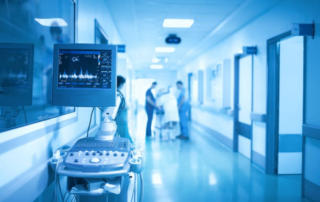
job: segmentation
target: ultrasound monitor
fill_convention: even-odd
[[[67,106],[90,107],[104,107],[115,106],[116,102],[116,46],[97,44],[55,44],[54,49],[53,76],[53,91],[52,104],[56,106]]]
[[[31,44],[7,43],[0,43],[0,106],[27,106],[32,105],[32,96],[33,78],[33,74],[34,46]]]

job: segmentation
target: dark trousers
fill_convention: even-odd
[[[146,136],[151,136],[152,134],[151,129],[153,117],[153,111],[155,110],[147,108],[146,107],[147,117],[148,117],[147,121],[146,132]]]
[[[186,103],[184,103],[181,107],[180,111],[179,109],[180,124],[181,130],[181,134],[185,137],[189,137],[188,124],[188,118],[187,113],[189,109],[189,105]]]

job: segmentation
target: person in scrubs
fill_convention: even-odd
[[[151,86],[146,92],[146,102],[145,107],[148,119],[147,120],[146,133],[146,137],[152,137],[152,134],[151,129],[153,117],[154,109],[157,108],[156,100],[152,92],[152,90],[156,88],[157,84],[157,82],[153,82]]]
[[[132,139],[129,132],[128,123],[128,108],[126,103],[124,109],[121,110],[121,112],[117,118],[116,122],[117,126],[117,131],[120,137],[126,138],[130,140],[131,143],[133,143]],[[120,90],[122,94],[123,93],[122,90],[125,84],[126,80],[125,78],[121,76],[117,76],[117,90]]]
[[[177,99],[178,103],[179,115],[180,119],[180,123],[181,133],[177,138],[185,140],[188,140],[189,138],[188,123],[188,119],[187,115],[189,108],[189,103],[186,97],[186,90],[183,86],[183,83],[180,81],[179,80],[176,84],[179,91],[180,91]]]

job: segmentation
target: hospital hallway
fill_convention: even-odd
[[[0,0],[0,202],[320,202],[320,0]]]
[[[146,164],[143,172],[144,182],[144,201],[153,202],[238,202],[246,201],[257,202],[278,202],[286,201],[295,202],[306,201],[301,198],[301,175],[267,175],[256,166],[251,163],[250,159],[238,153],[235,153],[218,141],[196,124],[191,122],[189,126],[190,130],[190,141],[178,140],[162,141],[158,135],[150,139],[145,139],[144,134],[146,116],[144,111],[139,111],[137,118],[137,130],[136,139],[138,148],[144,151]]]

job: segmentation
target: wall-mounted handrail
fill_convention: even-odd
[[[259,113],[252,112],[251,111],[250,116],[251,120],[260,122],[264,122],[264,123],[266,122],[266,118],[267,118],[266,116],[268,115]]]

